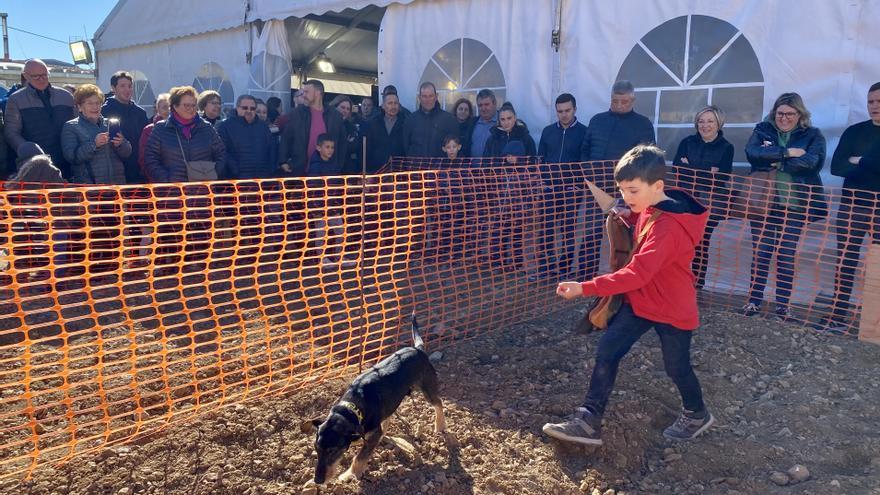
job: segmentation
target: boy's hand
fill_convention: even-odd
[[[557,289],[556,294],[562,297],[567,300],[570,300],[582,296],[583,292],[581,284],[578,282],[559,282]]]

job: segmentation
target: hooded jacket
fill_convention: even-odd
[[[662,201],[639,214],[633,214],[631,220],[635,221],[634,238],[638,236],[656,209],[660,214],[649,228],[641,244],[628,264],[615,272],[597,277],[581,284],[584,296],[608,296],[623,293],[637,316],[651,321],[669,324],[681,330],[694,330],[700,325],[696,298],[695,277],[691,268],[696,246],[702,241],[709,213],[707,209],[687,193],[681,190],[667,190],[666,194],[671,199]]]
[[[493,127],[490,131],[490,136],[485,145],[483,157],[501,157],[505,156],[504,150],[506,146],[513,141],[517,141],[521,142],[525,152],[524,156],[536,156],[537,153],[534,141],[530,135],[527,126],[519,120],[509,133],[498,127]]]

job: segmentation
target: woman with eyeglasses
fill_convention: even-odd
[[[785,93],[778,97],[764,121],[757,124],[746,146],[746,155],[753,171],[770,172],[768,183],[752,182],[752,188],[769,188],[769,207],[764,218],[750,218],[754,254],[752,264],[749,300],[742,310],[747,317],[760,313],[772,256],[776,253],[776,304],[774,316],[783,321],[793,318],[790,302],[795,271],[795,260],[798,243],[806,225],[827,215],[827,206],[819,173],[826,158],[826,141],[820,130],[811,124],[811,115],[798,93]]]
[[[147,144],[144,163],[148,180],[152,183],[172,182],[203,181],[227,177],[225,164],[226,154],[224,145],[215,129],[197,114],[197,91],[191,86],[172,87],[169,100],[171,108],[170,116],[164,121],[156,124]]]
[[[86,84],[79,87],[74,94],[74,100],[80,116],[64,124],[61,135],[61,142],[64,156],[72,166],[72,174],[71,181],[75,183],[104,184],[126,184],[126,179],[123,161],[132,154],[132,145],[121,132],[117,124],[114,129],[110,129],[109,119],[102,117],[101,110],[105,98],[101,89],[92,84]]]

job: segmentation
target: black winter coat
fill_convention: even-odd
[[[443,110],[437,103],[431,111],[425,112],[420,109],[407,116],[403,131],[403,144],[406,156],[413,157],[441,157],[446,155],[442,149],[444,138],[449,135],[457,136],[459,131],[457,121],[453,115]]]
[[[505,147],[509,142],[516,141],[522,142],[525,152],[525,156],[531,157],[536,156],[537,152],[534,140],[529,133],[528,129],[524,123],[518,121],[511,131],[507,132],[498,127],[493,127],[490,131],[490,136],[485,145],[483,157],[504,157],[503,151]]]
[[[405,114],[399,113],[390,133],[386,129],[384,118],[384,114],[380,112],[370,121],[366,128],[367,144],[367,157],[368,173],[374,173],[380,168],[387,163],[392,156],[405,156],[405,151],[403,144],[403,131],[406,119]]]
[[[771,122],[765,121],[757,124],[746,145],[746,154],[752,171],[766,171],[771,169],[773,163],[781,163],[780,171],[791,174],[796,190],[805,198],[809,196],[810,200],[809,210],[810,222],[827,215],[828,207],[821,181],[820,172],[826,159],[826,141],[820,130],[814,127],[799,127],[792,131],[785,149],[778,145],[778,131]],[[807,152],[798,158],[788,156],[787,148],[802,148]],[[764,141],[769,141],[771,145],[763,146]]]
[[[226,155],[226,168],[229,179],[244,179],[267,178],[274,177],[278,169],[277,148],[276,140],[266,123],[256,117],[252,123],[248,123],[244,118],[234,115],[221,122],[217,127],[217,131],[224,144]]]
[[[224,178],[228,176],[225,164],[226,156],[224,144],[214,128],[208,123],[200,118],[196,117],[196,124],[191,133],[191,139],[187,139],[172,121],[172,117],[156,124],[147,144],[144,163],[147,177],[150,183],[175,182],[184,182],[188,181],[186,161],[214,161],[219,178]],[[181,145],[185,153],[185,160],[181,153]]]
[[[299,105],[290,112],[290,118],[280,138],[278,163],[288,163],[294,171],[290,175],[297,176],[304,176],[306,168],[316,150],[308,148],[309,137],[311,125],[311,108],[305,105]],[[346,137],[342,117],[336,109],[326,106],[323,111],[323,115],[326,131],[334,139],[336,148],[334,155],[331,159],[334,163],[342,164],[347,152],[346,145]]]
[[[682,183],[680,185],[694,192],[701,199],[705,199],[696,191],[705,192],[714,192],[720,195],[730,193],[726,188],[730,177],[723,175],[717,176],[710,170],[714,167],[718,168],[718,174],[731,174],[733,169],[734,146],[723,137],[723,131],[719,131],[718,135],[713,141],[706,143],[698,133],[684,138],[680,143],[673,161],[674,165],[682,168],[679,176]],[[686,157],[687,163],[683,162]]]
[[[633,111],[623,114],[607,111],[596,115],[590,120],[584,140],[581,156],[582,161],[618,160],[628,151],[638,144],[650,144],[655,142],[654,127],[648,118]]]
[[[142,174],[139,165],[139,147],[140,137],[144,127],[151,122],[143,109],[134,103],[124,104],[120,102],[115,98],[108,98],[102,108],[102,115],[106,118],[117,118],[120,122],[120,130],[125,139],[132,144],[132,153],[123,160],[125,171],[126,183],[131,184],[144,183],[145,179]]]

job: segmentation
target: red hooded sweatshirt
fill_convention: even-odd
[[[666,195],[670,198],[648,208],[640,214],[633,214],[633,219],[637,219],[633,235],[637,237],[655,210],[661,211],[646,234],[641,245],[629,264],[615,272],[597,277],[582,284],[584,296],[608,296],[623,293],[637,316],[655,322],[666,323],[683,330],[694,330],[700,325],[696,299],[695,278],[691,268],[696,246],[701,242],[709,214],[707,209],[683,190],[667,190]]]

